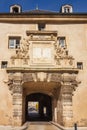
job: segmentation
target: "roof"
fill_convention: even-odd
[[[58,23],[87,23],[87,13],[67,13],[53,12],[55,11],[51,12],[53,11],[43,10],[36,9],[34,10],[26,11],[18,13],[10,13],[12,12],[8,13],[0,13],[0,22],[9,22],[13,23],[11,22],[18,23],[25,23],[23,22],[28,23],[37,23],[41,22],[45,21],[43,22]]]
[[[25,11],[21,13],[35,14],[54,14],[59,12],[47,11],[49,10],[44,10],[34,9],[36,10]]]

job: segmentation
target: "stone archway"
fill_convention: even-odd
[[[40,93],[44,95],[47,95],[47,97],[51,97],[52,101],[52,106],[51,104],[52,109],[52,113],[53,111],[53,104],[54,106],[53,101],[56,97],[58,98],[57,94],[58,95],[59,95],[58,92],[60,92],[60,83],[58,82],[59,83],[51,82],[41,81],[43,82],[40,81],[36,82],[30,81],[32,82],[28,82],[26,81],[23,85],[23,98],[24,96],[23,101],[23,121],[25,122],[26,121],[25,118],[25,113],[24,115],[25,111],[25,108],[26,102],[25,102],[27,94],[28,95],[32,95],[32,93],[35,94]],[[52,114],[52,120],[53,118],[53,113]]]
[[[24,71],[19,72],[9,73],[9,83],[8,81],[9,88],[12,92],[13,96],[13,124],[17,126],[17,125],[21,125],[23,122],[23,113],[22,109],[23,103],[22,97],[23,99],[23,89],[24,83],[29,83],[29,86],[33,81],[33,84],[40,83],[40,84],[44,82],[45,83],[48,85],[52,83],[56,85],[54,86],[56,87],[50,86],[54,88],[52,90],[51,88],[51,93],[54,98],[52,104],[53,108],[52,110],[53,118],[52,120],[65,126],[71,126],[73,121],[72,122],[73,118],[72,101],[72,96],[73,92],[77,86],[78,82],[76,80],[76,74],[79,72],[76,70],[57,70],[55,72],[51,70],[52,71],[45,71],[36,72],[38,71],[22,72]],[[32,91],[35,92],[35,89]],[[39,92],[39,87],[38,90]],[[43,86],[42,87],[43,89]]]

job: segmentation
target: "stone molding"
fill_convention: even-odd
[[[7,83],[9,87],[9,91],[10,89],[13,93],[14,85],[15,87],[16,88],[24,83],[25,82],[35,82],[39,81],[40,82],[45,82],[43,81],[48,82],[55,82],[60,84],[60,86],[70,86],[72,90],[72,92],[75,90],[78,85],[79,82],[76,80],[76,76],[78,75],[74,74],[66,73],[61,74],[63,73],[58,73],[44,72],[37,72],[23,73],[18,73],[14,72],[16,73],[9,73],[8,77],[8,81]],[[16,86],[17,84],[17,87]]]

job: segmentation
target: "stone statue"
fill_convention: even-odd
[[[57,42],[55,42],[54,45],[55,53],[54,57],[57,62],[58,65],[60,65],[60,60],[63,59],[69,60],[69,64],[72,65],[73,63],[73,57],[68,55],[68,52],[66,47],[64,48],[60,46],[59,46]]]
[[[30,44],[28,40],[27,39],[23,39],[20,44],[20,48],[18,49],[16,53],[17,55],[17,57],[24,58],[29,58],[28,52],[29,50],[29,44]]]
[[[22,39],[19,47],[16,51],[16,55],[11,57],[12,59],[16,59],[16,58],[20,59],[27,58],[25,59],[29,58],[29,53],[28,55],[29,48],[29,44],[30,46],[29,40],[25,39],[23,39],[23,41]]]

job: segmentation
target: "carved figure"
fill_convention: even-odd
[[[28,54],[29,48],[29,44],[30,44],[28,40],[27,39],[23,39],[20,44],[20,48],[16,51],[17,56],[20,58],[29,58]]]
[[[60,47],[56,41],[54,44],[55,54],[55,56],[54,57],[58,65],[60,65],[60,59],[64,59],[69,60],[69,64],[72,65],[73,65],[73,57],[68,55],[68,53],[67,48],[62,48],[61,45]]]

